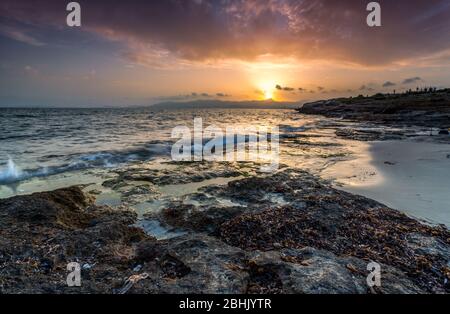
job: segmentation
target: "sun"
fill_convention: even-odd
[[[259,88],[264,98],[264,100],[267,100],[274,99],[275,95],[274,95],[276,83],[269,81],[264,81],[259,84]]]
[[[266,90],[262,92],[264,92],[265,101],[266,100],[273,99],[274,95],[273,96],[273,91],[271,90]]]

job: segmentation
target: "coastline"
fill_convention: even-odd
[[[0,287],[2,293],[147,293],[389,293],[450,293],[450,233],[447,226],[434,224],[395,202],[414,206],[423,204],[413,199],[425,175],[430,183],[421,196],[425,199],[438,189],[445,188],[448,159],[443,144],[449,143],[446,136],[426,137],[415,128],[406,129],[386,128],[336,119],[324,120],[302,116],[302,123],[283,126],[282,143],[287,150],[288,164],[281,163],[280,170],[272,174],[262,174],[258,163],[173,162],[166,160],[138,161],[103,171],[87,170],[81,185],[51,191],[0,199],[1,255],[4,275]],[[45,190],[73,182],[79,183],[78,173],[57,175],[57,182],[53,178],[28,182],[28,188]],[[367,266],[369,262],[378,262],[382,270],[383,285],[372,289],[366,284]],[[67,264],[75,261],[80,264],[84,284],[80,287],[67,287]],[[403,198],[397,193],[399,184],[405,188]],[[441,190],[440,202],[446,204],[445,191]]]

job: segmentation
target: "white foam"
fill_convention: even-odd
[[[6,166],[6,167],[0,170],[0,182],[11,182],[16,181],[22,177],[23,173],[16,165],[13,160],[10,157],[9,159]]]

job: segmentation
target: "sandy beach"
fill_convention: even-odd
[[[354,159],[338,163],[330,167],[323,172],[324,176],[328,178],[335,178],[338,186],[346,191],[368,197],[400,210],[411,216],[428,222],[450,226],[450,185],[449,181],[450,175],[450,144],[440,143],[433,137],[423,137],[412,140],[394,141],[381,141],[371,142],[358,147],[354,152]]]

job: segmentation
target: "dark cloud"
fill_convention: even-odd
[[[396,84],[390,81],[387,81],[381,86],[385,87],[389,87],[396,86]]]
[[[324,90],[324,87],[320,86],[319,87],[318,85],[317,90],[320,91]]]
[[[359,89],[361,91],[374,91],[374,88],[370,87],[366,85],[362,85]]]
[[[276,89],[282,91],[284,91],[291,92],[295,90],[295,88],[289,87],[283,87],[279,85],[276,85]]]
[[[305,92],[307,92],[307,90],[303,88],[298,88],[298,91],[302,93]]]
[[[410,84],[415,83],[423,80],[421,79],[423,78],[417,77],[411,77],[413,78],[408,78],[404,80],[402,84]]]
[[[294,57],[302,60],[329,59],[368,65],[388,64],[396,61],[432,55],[450,49],[450,6],[448,0],[379,0],[382,8],[382,27],[374,29],[366,26],[366,2],[358,0],[337,1],[333,0],[312,0],[308,1],[288,0],[272,1],[250,0],[154,0],[150,1],[132,0],[79,0],[82,10],[82,27],[74,31],[94,32],[105,38],[122,42],[129,51],[124,55],[140,60],[156,58],[169,54],[174,58],[199,61],[214,59],[229,59],[250,60],[269,54],[278,57]],[[67,30],[65,23],[67,1],[55,0],[1,0],[0,5],[0,17],[5,25],[0,25],[4,36],[36,45],[44,43],[34,38],[33,33],[23,32],[22,27],[29,24],[44,29],[50,27],[62,31]]]

